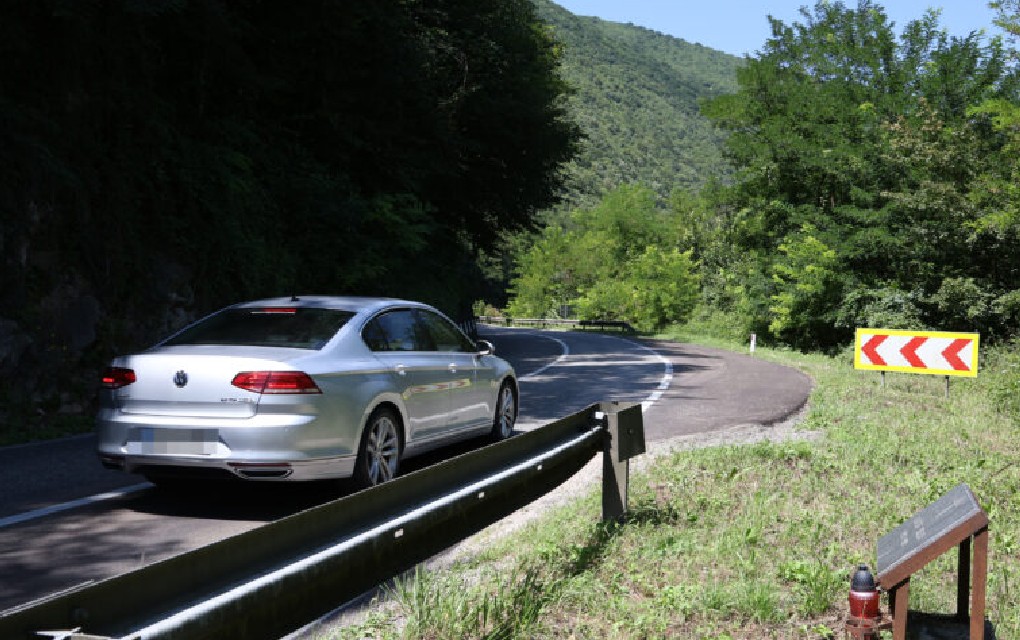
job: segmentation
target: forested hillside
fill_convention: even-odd
[[[930,11],[895,32],[879,2],[860,0],[854,4],[820,1],[790,24],[772,21],[772,37],[762,44],[747,43],[761,53],[738,66],[736,91],[704,101],[701,113],[726,132],[725,155],[736,169],[731,182],[677,192],[667,207],[655,199],[662,188],[652,179],[613,191],[596,204],[581,206],[553,221],[521,256],[508,311],[519,316],[552,315],[565,308],[591,316],[626,319],[650,330],[694,319],[710,330],[744,338],[753,331],[762,339],[808,349],[845,349],[857,327],[976,331],[992,342],[1013,339],[1020,328],[1020,81],[1015,40],[990,39],[979,33],[950,37]],[[1001,26],[1020,36],[1020,2],[995,2]],[[679,171],[674,185],[692,184]]]
[[[0,422],[87,410],[99,367],[109,356],[145,346],[196,316],[251,297],[297,293],[339,293],[407,296],[434,302],[452,314],[468,310],[481,285],[474,253],[495,243],[499,233],[531,226],[537,212],[554,204],[562,186],[558,166],[572,155],[578,131],[566,116],[555,51],[529,0],[477,3],[472,0],[376,0],[365,2],[226,3],[220,0],[56,2],[14,0],[0,9]]]
[[[696,189],[711,179],[728,176],[730,169],[722,154],[723,133],[699,112],[699,101],[736,90],[736,70],[741,62],[739,58],[644,28],[573,15],[550,0],[534,0],[540,17],[550,25],[553,36],[562,46],[562,77],[574,90],[569,110],[586,135],[578,157],[567,164],[567,201],[592,205],[601,195],[621,185],[640,182],[652,188],[664,201],[675,188]]]

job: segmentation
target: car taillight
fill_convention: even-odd
[[[117,389],[134,383],[137,379],[135,372],[131,369],[118,367],[107,367],[104,371],[101,377],[101,384],[103,388],[110,389]]]
[[[317,394],[322,392],[308,374],[298,371],[249,371],[237,373],[234,377],[231,384],[242,389],[261,394]]]
[[[297,309],[293,307],[267,307],[251,312],[258,314],[276,314],[293,315],[296,313]]]

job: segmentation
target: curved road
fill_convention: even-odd
[[[805,405],[813,383],[801,372],[742,354],[699,346],[665,341],[635,340],[627,337],[594,333],[487,328],[485,335],[497,345],[497,353],[513,363],[521,380],[522,402],[521,428],[543,424],[603,400],[638,401],[644,403],[646,440],[651,441],[745,424],[771,425],[785,419]]]
[[[136,477],[102,469],[95,458],[93,437],[85,437],[0,449],[0,587],[0,611],[61,590],[128,571],[244,531],[342,495],[347,490],[332,483],[242,486],[199,495],[168,494],[156,491]],[[697,346],[582,332],[552,332],[484,327],[480,331],[516,369],[521,382],[521,414],[517,429],[530,430],[602,400],[638,401],[644,403],[646,439],[650,441],[748,423],[770,424],[783,420],[806,402],[812,383],[800,372],[746,356]],[[475,441],[408,462],[408,471],[479,445]]]

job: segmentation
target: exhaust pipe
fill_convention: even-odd
[[[283,479],[288,477],[294,473],[289,463],[229,463],[236,475],[242,478],[250,480],[271,479]]]

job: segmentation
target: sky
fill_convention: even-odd
[[[770,15],[788,24],[803,21],[798,9],[803,6],[815,6],[813,0],[553,0],[575,15],[594,16],[614,22],[631,23],[738,56],[755,55],[762,47],[771,34],[766,15]],[[891,22],[895,23],[894,29],[898,35],[908,22],[921,17],[929,7],[941,10],[940,25],[952,35],[963,36],[983,28],[989,36],[1003,33],[992,24],[996,13],[988,8],[986,0],[888,0],[876,3],[884,7]],[[855,7],[855,0],[846,0],[845,5]]]

